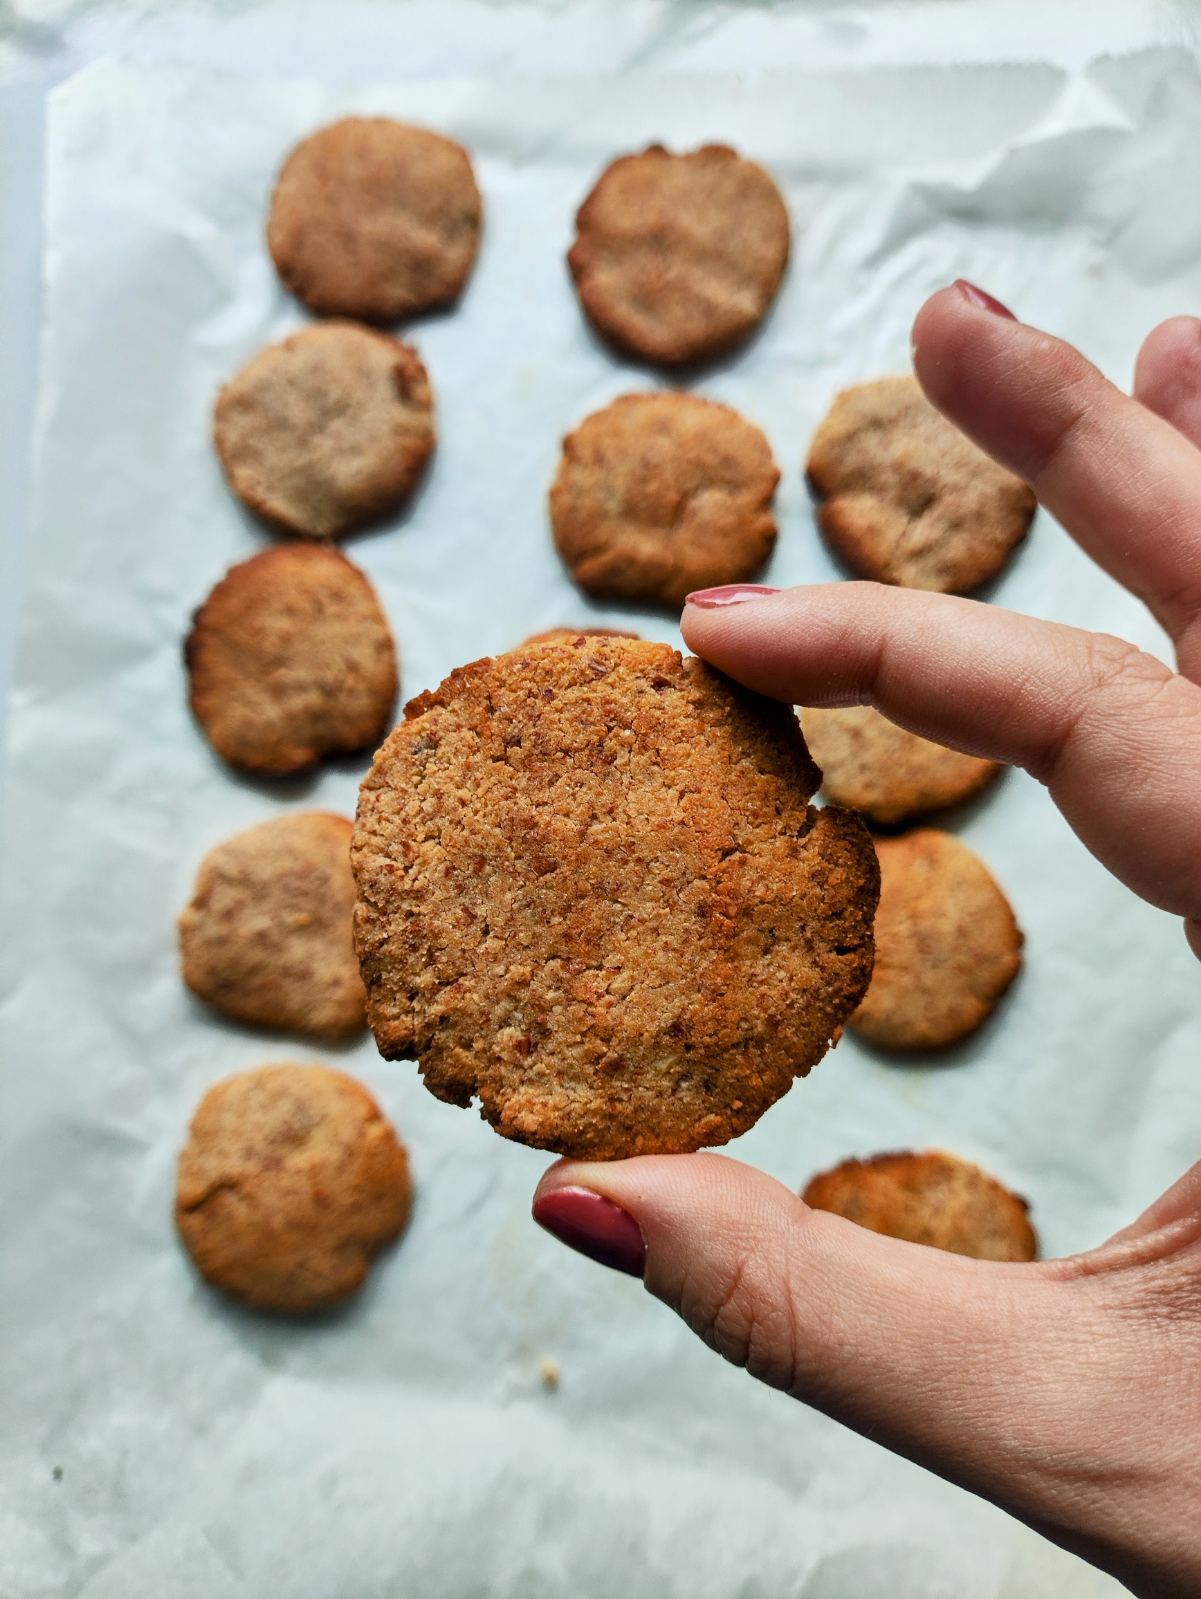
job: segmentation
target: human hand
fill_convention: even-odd
[[[1149,1597],[1201,1593],[1201,1494],[1195,1445],[1201,1429],[1201,1164],[1128,1228],[1086,1255],[1028,1265],[983,1263],[887,1239],[809,1207],[776,1180],[719,1155],[556,1164],[539,1184],[533,1215],[550,1232],[593,1258],[637,1276],[715,1350],[760,1378],[994,1502]],[[983,448],[1031,482],[1040,499],[1106,570],[1144,599],[1175,641],[1178,674],[1117,639],[1022,617],[978,602],[863,583],[714,592],[686,606],[682,627],[690,648],[753,689],[799,705],[872,703],[904,727],[962,750],[1023,766],[1041,781],[1089,849],[1136,893],[1178,917],[1201,956],[1201,851],[1197,851],[1201,678],[1201,321],[1179,317],[1152,332],[1138,357],[1134,400],[1121,394],[1068,345],[1016,322],[977,291],[958,285],[931,298],[914,324],[915,371],[931,399]]]

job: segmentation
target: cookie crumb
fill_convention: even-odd
[[[539,1375],[542,1386],[547,1392],[556,1392],[560,1385],[560,1369],[558,1363],[550,1357],[544,1357],[539,1364]]]

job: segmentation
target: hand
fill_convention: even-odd
[[[533,1214],[549,1231],[593,1258],[637,1275],[716,1351],[766,1381],[994,1502],[1149,1597],[1201,1593],[1201,1491],[1196,1464],[1201,1422],[1201,1164],[1130,1227],[1088,1255],[1029,1265],[986,1264],[884,1238],[807,1206],[774,1179],[717,1155],[556,1164],[540,1183]],[[1201,851],[1197,850],[1201,688],[1201,321],[1179,317],[1152,332],[1138,357],[1134,400],[1121,394],[1069,346],[1016,322],[980,292],[958,284],[930,299],[914,324],[916,373],[930,398],[975,441],[1030,482],[1042,501],[1106,570],[1144,599],[1175,641],[1179,674],[1117,639],[1018,616],[968,600],[860,583],[702,594],[686,607],[682,627],[690,648],[751,688],[798,705],[872,703],[901,725],[951,746],[1025,767],[1039,778],[1089,849],[1139,895],[1184,920],[1193,949],[1201,956]]]

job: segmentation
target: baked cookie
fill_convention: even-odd
[[[392,512],[408,497],[421,476],[435,443],[432,393],[426,371],[413,348],[380,332],[336,320],[308,328],[260,351],[221,390],[215,407],[214,442],[232,490],[252,511],[294,534],[331,540]]]
[[[456,301],[469,275],[477,253],[481,220],[481,199],[468,153],[459,144],[432,131],[379,117],[347,117],[308,136],[291,153],[282,168],[272,200],[267,228],[268,247],[284,285],[318,315],[338,314],[371,322],[391,322]]]
[[[567,259],[584,311],[600,333],[634,355],[655,363],[676,364],[712,357],[740,343],[761,320],[777,292],[790,252],[790,224],[784,200],[768,172],[723,145],[708,145],[686,154],[674,154],[657,144],[642,152],[618,158],[606,169],[576,215],[577,235]]]
[[[376,1041],[386,1058],[416,1056],[427,1087],[438,1097],[465,1107],[478,1094],[483,1115],[503,1136],[568,1155],[606,1158],[721,1144],[745,1130],[823,1055],[870,978],[877,869],[870,839],[853,813],[807,806],[818,780],[791,710],[743,690],[699,661],[652,642],[578,637],[472,663],[412,702],[361,788],[352,855],[358,890],[355,933]]]
[[[856,1032],[876,1045],[898,1048],[931,1048],[952,1044],[983,1024],[1015,977],[1021,963],[1022,936],[1006,898],[980,859],[956,837],[933,829],[919,829],[898,837],[876,839],[882,885],[875,925],[876,966],[865,998],[848,1023]]]
[[[396,655],[391,633],[374,591],[366,576],[339,552],[325,546],[293,544],[275,546],[230,569],[196,613],[184,649],[191,708],[217,752],[231,764],[260,773],[280,775],[299,771],[326,756],[374,748],[389,726],[398,688]]]
[[[525,639],[520,647],[525,648],[539,643],[558,642],[583,637],[611,637],[637,639],[641,636],[632,631],[601,626],[583,626],[576,628],[562,626],[552,628],[531,635]]]
[[[806,470],[821,501],[818,520],[830,545],[856,573],[887,583],[940,592],[967,593],[997,574],[1027,532],[1037,503],[1029,487],[977,448],[926,399],[913,376],[878,379],[841,392],[814,437]]]
[[[564,439],[560,464],[550,492],[550,516],[556,545],[574,580],[587,592],[605,597],[680,606],[690,590],[746,580],[758,572],[773,549],[777,531],[771,505],[779,476],[765,434],[730,408],[685,393],[662,392],[624,396],[592,415]]]
[[[959,803],[983,789],[1000,772],[1000,764],[949,749],[901,728],[870,706],[804,709],[799,712],[806,743],[822,774],[822,792],[829,801],[855,809],[878,824],[891,825]]]
[[[178,1166],[175,1218],[179,1234],[198,1271],[210,1284],[255,1307],[293,1313],[327,1309],[362,1286],[377,1250],[400,1235],[409,1213],[411,1189],[406,1152],[369,1092],[351,1077],[323,1065],[267,1065],[223,1080],[208,1091],[197,1108]]]
[[[191,901],[178,920],[183,980],[195,994],[238,1023],[339,1040],[357,1033],[364,1025],[364,993],[352,941],[353,883],[349,866],[350,821],[326,812],[284,813],[237,834],[211,850],[201,863]]]
[[[879,1234],[975,1258],[996,1261],[1027,1262],[1036,1257],[1037,1245],[1026,1202],[977,1167],[944,1152],[904,1152],[883,1154],[864,1160],[850,1159],[812,1179],[801,1197],[812,1208],[832,1212]]]

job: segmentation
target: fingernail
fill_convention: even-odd
[[[771,586],[742,584],[717,587],[689,593],[686,597],[685,604],[699,608],[719,608],[740,604],[780,592],[780,590]]]
[[[627,1212],[603,1196],[582,1188],[564,1187],[537,1195],[533,1207],[534,1220],[561,1242],[592,1260],[635,1277],[642,1277],[645,1261],[645,1244],[637,1224]]]
[[[965,279],[956,279],[954,285],[964,298],[976,308],[982,309],[1011,320],[1017,320],[1013,313],[1002,303],[993,296]]]

